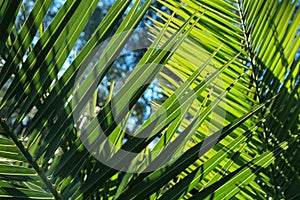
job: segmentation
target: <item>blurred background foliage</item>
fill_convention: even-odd
[[[139,49],[123,54],[118,57],[102,82],[99,84],[97,98],[97,105],[100,109],[104,105],[110,92],[111,85],[113,82],[114,88],[113,92],[116,93],[122,85],[130,73],[145,53],[146,49]],[[153,107],[152,106],[151,101],[159,102],[164,101],[165,97],[162,94],[158,78],[149,87],[145,93],[136,104],[134,108],[134,112],[131,114],[128,125],[128,131],[133,132],[152,114]],[[78,54],[86,43],[91,37],[95,30],[114,2],[113,0],[104,0],[99,2],[88,22],[72,50],[68,58],[62,68],[60,73],[61,75]],[[16,28],[16,33],[20,31],[20,29],[29,15],[36,1],[37,0],[27,0],[23,1],[16,20],[17,25]],[[40,31],[44,31],[49,25],[61,7],[65,2],[65,0],[54,0],[51,4],[43,21],[40,27]],[[126,45],[142,47],[149,46],[151,42],[147,39],[149,33],[140,31],[138,34],[133,34],[129,41]],[[159,21],[162,21],[156,14],[154,10],[149,10],[138,25],[138,28],[145,27],[147,23],[149,25],[153,23],[149,18],[155,19]],[[160,9],[167,13],[172,12],[156,0],[152,5],[152,6]],[[123,15],[119,20],[114,29],[109,37],[113,36],[113,33],[124,19],[125,15]],[[38,31],[31,45],[31,49],[34,46],[39,38],[39,33]],[[5,87],[0,90],[0,100],[3,97],[6,87]],[[26,120],[30,120],[34,113],[31,114],[24,121],[24,125],[28,123]],[[9,85],[9,81],[6,85]]]

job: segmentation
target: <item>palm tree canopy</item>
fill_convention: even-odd
[[[27,199],[209,199],[297,199],[300,195],[299,137],[300,123],[300,99],[299,31],[300,21],[299,2],[292,0],[215,0],[211,1],[197,0],[159,0],[161,7],[155,7],[151,0],[116,0],[110,8],[87,42],[66,68],[66,61],[97,6],[99,1],[66,0],[45,30],[42,25],[52,4],[53,0],[37,0],[23,24],[18,28],[18,13],[22,11],[22,0],[8,1],[0,0],[0,85],[1,91],[0,102],[0,198]],[[151,42],[146,51],[126,80],[116,92],[112,83],[105,106],[97,106],[97,88],[107,75],[116,59],[128,45],[128,41],[134,34],[133,29],[148,33],[148,38]],[[163,99],[153,103],[153,114],[132,133],[125,128],[135,105],[153,82],[159,82]],[[148,28],[136,29],[150,9],[156,14]]]

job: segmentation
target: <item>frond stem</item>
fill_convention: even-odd
[[[19,139],[18,138],[10,129],[6,123],[6,120],[1,118],[0,123],[3,129],[7,132],[7,136],[13,140],[13,141],[24,156],[34,169],[40,177],[41,179],[52,194],[55,198],[55,199],[60,200],[61,198],[60,196],[52,185],[49,181],[45,174],[44,174],[42,170],[34,160],[31,155],[26,149]]]

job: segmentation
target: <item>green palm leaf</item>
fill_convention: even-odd
[[[150,18],[149,37],[151,44],[122,87],[116,92],[111,89],[105,105],[96,112],[97,88],[112,68],[112,64],[126,46],[132,34],[153,4],[151,0],[142,1],[116,0],[90,38],[66,69],[62,70],[68,57],[96,8],[99,1],[66,0],[45,31],[39,30],[53,2],[37,0],[20,30],[16,21],[22,1],[0,1],[0,60],[1,115],[0,138],[0,198],[25,199],[222,199],[296,199],[300,194],[297,190],[300,184],[299,167],[299,144],[300,116],[299,95],[300,91],[299,38],[300,15],[298,2],[291,0],[282,1],[272,0],[263,1],[255,0],[206,1],[202,0],[158,0],[162,6],[152,8],[158,17]],[[165,98],[163,102],[153,102],[155,109],[150,117],[131,135],[124,129],[135,105],[155,79],[159,79],[160,88]]]

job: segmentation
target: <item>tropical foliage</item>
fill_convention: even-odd
[[[135,29],[151,7],[152,1],[116,0],[89,40],[66,69],[62,71],[65,62],[96,7],[99,1],[67,0],[44,31],[41,25],[53,0],[38,0],[19,31],[16,19],[22,4],[20,0],[0,0],[0,54],[1,58],[0,73],[1,102],[0,155],[0,198],[27,199],[237,199],[296,199],[300,197],[299,135],[300,123],[299,27],[300,23],[299,2],[292,0],[226,0],[204,1],[200,0],[160,1],[170,12],[165,12],[153,7],[158,17],[153,19],[149,31],[151,45],[120,89],[114,92],[113,85],[104,107],[97,106],[94,95],[98,85],[104,78],[131,35],[130,30]],[[160,84],[165,98],[155,103],[153,113],[132,135],[125,132],[125,127],[134,106],[150,84],[157,79]],[[104,157],[106,162],[100,162],[97,155]],[[87,147],[97,145],[93,152]],[[109,41],[103,46],[99,46],[104,41]],[[121,19],[121,25],[115,27]],[[80,126],[84,120],[84,129]]]

